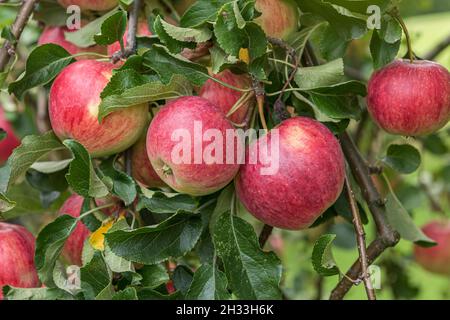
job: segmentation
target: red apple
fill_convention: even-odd
[[[138,181],[142,184],[149,188],[159,188],[167,186],[161,179],[155,171],[148,157],[146,146],[146,134],[144,134],[132,148],[131,164],[132,166],[132,176]]]
[[[149,29],[148,26],[147,21],[141,19],[138,23],[137,35],[140,36],[151,36],[152,34]],[[107,51],[108,51],[108,55],[111,56],[116,52],[121,50],[120,43],[116,42],[108,46]],[[123,37],[123,42],[125,48],[127,44],[128,28]]]
[[[65,32],[72,32],[76,30],[70,30],[66,27],[57,27],[47,26],[43,31],[38,41],[38,45],[50,43],[56,44],[62,47],[72,55],[80,53],[88,52],[92,52],[96,53],[105,54],[106,52],[105,48],[101,46],[93,46],[86,48],[81,48],[70,42],[65,38]],[[75,58],[79,60],[84,59],[91,57],[87,54],[86,56],[82,56]]]
[[[0,222],[0,300],[3,299],[2,287],[6,285],[23,288],[31,288],[39,286],[39,281],[35,267],[34,261],[35,241],[34,237],[28,230],[21,226],[7,223]]]
[[[298,29],[299,14],[297,5],[291,0],[256,0],[255,6],[256,10],[260,12],[261,16],[254,20],[259,24],[266,34],[268,36],[285,40],[294,32]]]
[[[210,79],[201,88],[199,95],[209,101],[214,105],[222,109],[225,115],[228,113],[243,94],[243,93],[226,87]],[[246,74],[238,75],[234,74],[230,70],[226,70],[214,76],[214,77],[230,85],[243,89],[251,87],[251,80]],[[240,124],[244,122],[247,112],[251,105],[255,103],[255,99],[251,99],[240,107],[237,111],[232,114],[229,118],[233,123]]]
[[[148,122],[148,108],[147,104],[138,105],[114,112],[103,119],[102,123],[98,123],[98,108],[101,101],[100,94],[111,78],[114,64],[92,60],[82,60],[74,63],[65,68],[58,76],[51,87],[49,99],[49,114],[53,130],[61,140],[72,138],[84,145],[93,157],[106,156],[123,151],[135,143],[142,134]]]
[[[3,110],[0,105],[0,128],[6,132],[7,136],[2,140],[0,140],[0,164],[4,163],[9,157],[12,153],[14,149],[20,145],[20,141],[15,134],[11,125],[6,118]]]
[[[267,137],[259,139],[250,144],[246,152],[246,161],[235,180],[238,197],[249,212],[257,218],[267,224],[284,229],[297,230],[307,228],[327,209],[336,201],[342,190],[345,176],[344,157],[338,141],[330,131],[322,124],[312,119],[301,117],[296,117],[285,121],[268,133]],[[272,166],[278,169],[264,172],[260,169]],[[249,161],[251,153],[259,156],[257,160]],[[275,143],[278,135],[279,146]]]
[[[387,132],[407,136],[417,136],[430,134],[444,127],[450,119],[450,73],[443,67],[436,63],[428,61],[416,61],[412,63],[408,60],[397,60],[374,73],[369,83],[367,102],[369,111],[376,123]]]
[[[239,168],[237,161],[226,161],[227,145],[226,140],[227,130],[232,133],[233,127],[220,110],[205,99],[200,97],[183,97],[167,103],[159,112],[152,121],[147,134],[147,152],[154,169],[164,182],[177,191],[196,196],[207,195],[219,190],[228,184],[236,174]],[[205,134],[215,134],[222,135],[222,140],[213,137],[208,141],[209,137],[204,137]],[[223,151],[220,155],[217,149],[221,147]]]
[[[425,269],[434,273],[450,276],[450,219],[445,221],[434,221],[426,225],[422,230],[427,236],[437,242],[437,245],[433,247],[427,248],[415,246],[414,253],[416,262],[421,265]]]
[[[68,7],[72,5],[75,5],[80,7],[82,11],[90,10],[95,11],[104,11],[109,10],[113,8],[118,5],[118,0],[58,0],[58,3],[62,6],[67,8]]]

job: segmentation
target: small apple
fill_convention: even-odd
[[[104,11],[109,10],[113,8],[118,5],[118,0],[58,0],[58,3],[62,6],[66,8],[72,5],[74,5],[79,6],[82,11],[92,10],[93,11]]]
[[[135,143],[142,134],[148,122],[148,108],[147,104],[138,105],[114,112],[106,116],[100,124],[98,120],[99,105],[101,101],[100,94],[111,78],[114,64],[92,60],[82,60],[74,63],[65,68],[56,78],[50,90],[49,103],[49,114],[52,127],[56,135],[62,140],[72,138],[83,144],[93,157],[108,156],[123,151]]]
[[[298,29],[299,15],[298,8],[295,2],[291,0],[256,0],[255,7],[256,10],[261,13],[261,16],[255,19],[255,22],[259,24],[266,34],[268,36],[285,40],[294,32]]]
[[[450,220],[445,221],[433,221],[422,228],[423,232],[430,238],[437,242],[436,246],[428,248],[417,246],[414,249],[415,261],[425,269],[431,272],[447,276],[450,276]]]
[[[262,137],[250,144],[246,151],[246,164],[242,166],[240,171],[235,180],[237,195],[247,210],[260,220],[269,225],[283,229],[298,230],[307,228],[327,209],[336,201],[342,190],[345,176],[344,156],[338,141],[330,131],[321,123],[313,119],[302,117],[295,117],[285,121],[270,131],[266,137]],[[249,161],[251,154],[259,154],[257,160]],[[275,169],[265,172],[261,170],[272,165]]]
[[[148,157],[146,145],[146,134],[144,134],[132,148],[131,152],[132,152],[131,158],[132,176],[138,181],[145,186],[149,188],[159,188],[168,186],[161,179],[155,171]]]
[[[383,129],[389,133],[407,136],[419,136],[433,133],[445,126],[450,119],[450,73],[442,66],[434,62],[417,60],[412,63],[408,60],[397,60],[374,73],[369,82],[367,100],[368,110],[376,123]]]
[[[0,165],[5,162],[6,162],[9,157],[12,153],[14,149],[20,145],[20,141],[15,134],[13,129],[11,125],[6,118],[3,110],[0,105],[0,128],[6,132],[6,137],[2,140],[0,140]]]
[[[203,97],[222,110],[225,115],[228,113],[243,94],[243,93],[226,87],[210,79],[202,86],[199,96]],[[226,70],[214,76],[214,78],[233,86],[243,89],[251,88],[251,80],[246,74],[239,75],[232,73],[230,70]],[[249,108],[255,103],[255,99],[252,98],[243,105],[228,118],[234,123],[239,124],[244,122]]]
[[[137,36],[151,36],[152,34],[150,31],[146,20],[139,20],[137,28]],[[120,42],[116,42],[108,46],[107,51],[108,55],[111,56],[116,52],[121,50]],[[128,26],[127,29],[123,37],[123,44],[125,48],[127,44],[128,28]]]
[[[106,52],[105,48],[101,46],[93,46],[86,48],[81,48],[70,42],[65,38],[65,32],[72,32],[76,30],[70,30],[66,27],[56,27],[48,26],[44,28],[44,29],[38,41],[38,45],[50,43],[56,44],[62,47],[72,55],[85,52],[87,53],[91,52],[96,53],[105,54]],[[76,58],[78,60],[90,58],[89,54],[86,54],[86,56],[80,56]]]
[[[204,98],[191,96],[179,98],[168,103],[163,107],[151,122],[147,136],[147,150],[149,158],[153,167],[162,180],[172,188],[177,191],[195,196],[207,195],[219,190],[228,184],[236,174],[239,168],[237,161],[227,161],[227,143],[225,138],[228,130],[234,133],[234,128],[221,111]],[[222,154],[217,150],[222,149]]]
[[[0,222],[0,300],[3,300],[3,295],[2,290],[3,286],[8,285],[15,287],[26,288],[31,288],[40,286],[34,262],[35,240],[33,236],[28,230],[21,226],[7,223]]]

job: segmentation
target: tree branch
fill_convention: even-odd
[[[263,249],[273,230],[273,227],[265,224],[259,236],[259,242],[261,249]]]
[[[372,285],[368,268],[369,266],[367,259],[366,244],[365,233],[361,219],[357,203],[356,202],[355,197],[347,176],[345,178],[345,187],[347,191],[347,196],[349,201],[353,219],[353,223],[356,231],[358,248],[359,252],[359,260],[361,268],[363,281],[365,286],[367,296],[369,300],[376,300],[375,290]]]
[[[447,36],[447,37],[440,42],[437,46],[424,56],[424,59],[429,60],[433,60],[443,51],[449,46],[450,46],[450,35]]]
[[[30,17],[34,10],[35,5],[39,0],[23,0],[23,3],[16,18],[16,19],[11,27],[11,31],[17,41],[18,41]],[[12,43],[9,41],[5,41],[4,45],[0,50],[0,72],[3,72],[8,64],[12,55],[13,55],[15,51],[16,43]]]

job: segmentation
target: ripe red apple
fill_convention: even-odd
[[[226,87],[210,79],[201,87],[199,95],[209,101],[214,105],[222,109],[225,115],[228,113],[243,94],[243,93]],[[229,69],[213,76],[221,81],[233,86],[244,89],[251,87],[251,80],[246,74],[239,75],[232,73]],[[237,111],[232,114],[229,118],[233,123],[240,124],[244,122],[247,112],[251,105],[255,103],[255,99],[251,99],[240,107]]]
[[[146,145],[146,134],[144,134],[132,148],[131,164],[132,166],[132,176],[138,181],[144,185],[149,188],[159,188],[167,186],[161,179],[155,171],[148,157]]]
[[[140,36],[151,36],[152,34],[150,31],[146,20],[139,20],[137,30],[137,35]],[[107,51],[109,56],[111,56],[116,52],[120,50],[121,50],[120,43],[116,42],[108,46]],[[125,48],[127,44],[128,28],[128,26],[127,29],[123,37],[123,42]]]
[[[301,117],[295,117],[285,121],[268,133],[266,138],[262,137],[250,144],[246,152],[246,161],[235,180],[236,184],[237,195],[247,210],[260,220],[267,224],[284,229],[297,230],[307,228],[328,208],[336,201],[342,190],[345,176],[344,157],[338,141],[330,131],[322,124],[312,119]],[[278,169],[270,173],[260,171],[278,162]],[[250,154],[259,154],[257,161],[249,162]],[[274,142],[278,131],[279,147]],[[256,150],[268,150],[266,153]]]
[[[369,82],[367,102],[369,111],[376,123],[387,132],[407,136],[417,136],[430,134],[444,127],[450,119],[450,74],[442,65],[429,61],[416,61],[412,63],[408,60],[397,60],[374,73]]]
[[[53,130],[61,140],[72,138],[84,145],[93,157],[108,156],[122,151],[133,145],[142,134],[148,122],[148,108],[147,104],[138,105],[114,112],[103,119],[102,123],[98,123],[98,108],[101,101],[100,94],[111,78],[114,64],[92,60],[82,60],[74,63],[65,68],[58,76],[51,87],[49,99],[49,114]]]
[[[11,125],[6,118],[3,110],[0,105],[0,128],[6,132],[7,136],[2,140],[0,140],[0,164],[4,163],[9,157],[12,153],[14,149],[20,145],[20,141],[15,134]]]
[[[437,245],[433,247],[427,248],[415,246],[414,253],[416,262],[421,265],[425,269],[434,273],[450,276],[450,219],[445,221],[433,221],[422,228],[423,232],[430,238],[437,242]]]
[[[207,195],[219,190],[228,184],[236,174],[239,168],[237,161],[226,161],[227,147],[226,139],[227,131],[234,132],[232,124],[228,121],[220,110],[205,99],[200,97],[181,97],[166,104],[159,112],[152,121],[147,134],[147,152],[154,169],[163,181],[177,191],[196,196]],[[204,137],[205,134],[216,134],[224,136],[222,140],[218,140],[214,137]],[[221,155],[214,146],[221,147],[223,151]]]
[[[67,8],[68,7],[72,5],[75,5],[80,7],[82,11],[90,10],[95,11],[104,11],[109,10],[113,8],[118,5],[118,0],[58,0],[58,3],[62,6]]]
[[[51,43],[59,45],[68,51],[72,55],[80,53],[89,52],[104,54],[106,53],[105,47],[99,46],[93,46],[86,48],[81,48],[70,42],[65,38],[65,32],[72,32],[76,30],[70,30],[66,27],[57,27],[47,26],[43,31],[38,41],[38,45],[42,45],[44,44]],[[78,60],[89,58],[90,57],[88,54],[86,56],[82,56],[75,58]]]
[[[35,241],[34,237],[28,230],[21,226],[7,223],[0,222],[0,300],[3,299],[2,287],[6,285],[23,288],[31,288],[39,286],[39,281],[35,267],[34,261]]]
[[[260,12],[261,16],[254,20],[259,24],[266,34],[268,36],[285,40],[294,32],[298,29],[299,14],[297,5],[291,0],[256,0],[255,6],[256,10]]]

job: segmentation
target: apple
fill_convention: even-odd
[[[344,157],[338,141],[330,131],[321,123],[313,119],[302,117],[294,117],[283,122],[268,133],[266,137],[261,137],[250,144],[246,151],[246,164],[242,166],[240,171],[235,180],[237,194],[244,207],[258,219],[269,225],[290,230],[297,230],[304,229],[312,225],[317,218],[336,201],[342,190],[345,177]],[[250,154],[255,154],[259,157],[251,162]],[[264,172],[270,165],[275,168]]]
[[[192,97],[182,97],[171,101],[163,107],[151,122],[147,136],[147,150],[150,161],[157,173],[164,182],[176,191],[196,196],[207,195],[219,190],[228,184],[235,176],[239,168],[238,161],[227,161],[227,143],[225,138],[229,129],[232,134],[234,130],[232,125],[225,117],[221,110],[213,105],[204,98],[191,96]],[[223,136],[221,140],[214,135],[210,140],[207,134],[215,134]],[[219,154],[218,148],[222,148],[223,153]]]
[[[437,242],[436,246],[428,248],[421,247],[416,245],[414,251],[415,261],[425,269],[431,272],[447,276],[450,276],[450,220],[446,220],[444,221],[433,221],[423,227],[423,232],[430,238]]]
[[[34,262],[35,240],[32,234],[22,226],[12,224],[8,223],[0,222],[0,300],[3,300],[2,286],[9,285],[14,287],[27,288],[39,287],[39,281]]]
[[[14,149],[20,145],[20,141],[15,134],[11,124],[8,121],[5,116],[5,113],[0,105],[0,128],[6,132],[6,137],[2,140],[0,140],[0,165],[5,162],[6,162],[9,157],[12,153]]]
[[[98,120],[99,105],[101,101],[100,94],[111,78],[114,64],[92,60],[81,60],[69,65],[56,78],[51,88],[49,98],[49,115],[52,127],[56,135],[62,140],[72,138],[83,144],[93,157],[108,156],[123,151],[133,145],[142,134],[148,122],[148,108],[147,104],[138,105],[114,112],[106,116],[100,124]]]
[[[146,134],[144,134],[132,148],[131,151],[131,158],[132,176],[139,182],[145,186],[149,188],[159,188],[168,186],[164,182],[158,175],[155,171],[148,157],[146,145]]]
[[[268,36],[285,40],[294,32],[298,29],[299,15],[297,4],[292,0],[256,0],[255,7],[256,10],[261,13],[261,16],[255,19],[255,22],[259,24],[266,34]]]
[[[84,243],[91,233],[87,227],[82,222],[78,222],[76,228],[68,238],[61,253],[63,258],[68,264],[82,266],[82,254]],[[76,218],[80,216],[84,200],[84,198],[76,194],[69,197],[64,203],[59,212],[60,215],[67,214]],[[97,206],[101,206],[111,202],[112,201],[117,201],[117,199],[113,199],[109,196],[108,198],[96,199],[95,200]],[[101,211],[107,215],[111,215],[115,212],[120,209],[120,203],[114,206]]]
[[[202,86],[199,96],[203,97],[222,110],[225,115],[228,113],[243,94],[243,93],[226,87],[210,79]],[[226,70],[214,76],[214,78],[233,86],[244,89],[251,87],[251,79],[247,74],[238,75],[233,73],[229,70]],[[240,124],[244,122],[249,108],[255,103],[255,99],[251,99],[243,105],[229,117],[229,120],[236,124]]]
[[[376,123],[383,129],[389,133],[407,136],[419,136],[433,133],[445,126],[450,119],[450,73],[442,66],[434,62],[417,60],[412,63],[408,60],[396,60],[373,74],[369,82],[367,100],[368,110]]]
[[[87,53],[92,52],[96,53],[105,54],[106,52],[105,48],[101,46],[93,46],[86,48],[81,48],[70,42],[65,38],[65,32],[72,32],[77,30],[70,30],[66,27],[56,27],[48,26],[44,28],[44,29],[38,41],[38,45],[50,43],[56,44],[62,47],[72,55],[87,52]],[[75,59],[79,60],[88,58],[90,57],[88,54],[85,56],[80,56]]]
[[[104,11],[109,10],[113,8],[118,5],[118,0],[58,0],[58,3],[62,6],[66,8],[72,5],[74,5],[79,6],[82,11],[92,10],[93,11]]]
[[[152,34],[150,31],[146,20],[139,20],[137,28],[137,36],[151,36]],[[108,46],[107,51],[109,56],[111,56],[116,52],[121,50],[120,43],[116,42]],[[127,44],[128,28],[128,26],[127,29],[123,37],[123,44],[125,48]]]

